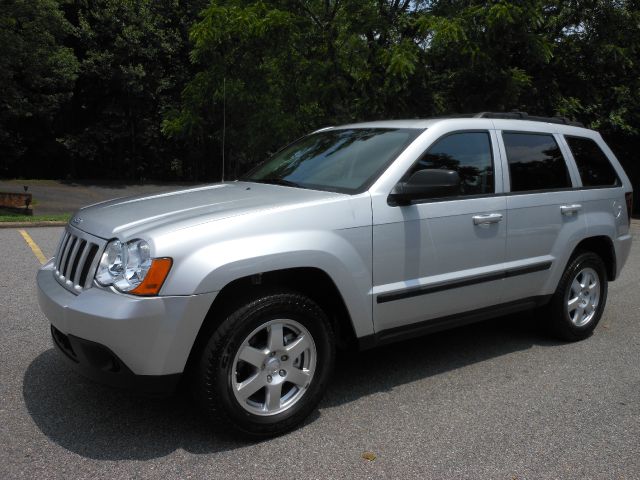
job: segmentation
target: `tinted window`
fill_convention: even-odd
[[[406,178],[417,171],[425,169],[441,169],[457,171],[461,179],[460,188],[458,195],[468,195],[494,193],[494,181],[491,144],[488,132],[466,132],[449,135],[435,142],[412,168]]]
[[[503,136],[509,168],[512,192],[539,190],[558,189],[571,187],[570,177],[563,157],[557,143],[552,135],[543,134],[511,133],[504,132]]]
[[[580,137],[564,136],[571,150],[579,171],[583,186],[616,186],[621,184],[613,168],[608,159],[596,142],[588,138]]]
[[[251,171],[242,180],[278,184],[307,188],[354,193],[368,186],[423,130],[415,129],[363,128],[361,129],[340,129],[323,131],[305,137],[281,150],[268,160]]]

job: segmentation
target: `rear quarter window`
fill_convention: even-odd
[[[606,155],[594,140],[585,137],[565,136],[567,142],[577,165],[583,186],[586,187],[611,187],[620,186],[621,183],[614,169]]]
[[[514,132],[502,132],[509,169],[512,192],[561,189],[571,188],[571,182],[569,174],[564,158],[554,137],[550,134]]]

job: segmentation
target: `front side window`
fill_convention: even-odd
[[[584,137],[564,136],[570,148],[577,165],[579,171],[583,186],[588,187],[596,187],[601,186],[608,187],[620,185],[620,181],[606,155],[597,144],[594,140]]]
[[[242,180],[348,193],[356,193],[369,187],[382,172],[423,130],[419,129],[373,128],[327,130],[306,136],[281,150],[268,160],[248,173]]]
[[[427,169],[440,169],[457,171],[461,181],[459,191],[451,195],[473,195],[494,193],[494,173],[490,137],[488,132],[461,132],[448,135],[436,141],[416,163],[405,177],[408,178],[417,171]]]
[[[503,132],[503,136],[509,168],[512,192],[558,189],[571,188],[571,182],[565,161],[553,135],[548,134]]]

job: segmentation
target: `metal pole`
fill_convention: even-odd
[[[223,77],[223,121],[222,144],[222,170],[221,181],[225,182],[224,181],[225,169],[225,147],[226,125],[226,77]]]

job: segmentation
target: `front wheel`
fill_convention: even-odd
[[[212,335],[203,351],[194,378],[196,398],[216,424],[227,425],[245,436],[254,437],[274,436],[291,429],[304,420],[318,404],[325,389],[333,366],[335,354],[333,331],[326,315],[311,299],[293,292],[279,292],[260,296],[242,306],[226,318]]]
[[[601,258],[592,252],[584,252],[573,258],[565,270],[557,289],[549,305],[549,323],[554,334],[563,340],[574,341],[581,340],[590,336],[600,320],[606,303],[608,287],[605,266]]]

